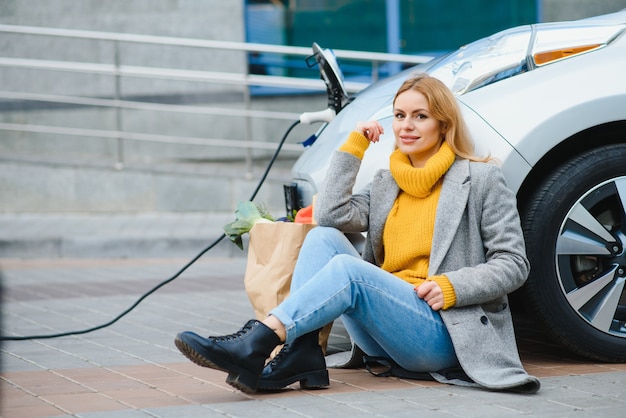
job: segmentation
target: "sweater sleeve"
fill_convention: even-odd
[[[334,227],[344,232],[363,232],[368,230],[369,226],[370,199],[369,195],[370,184],[356,193],[352,192],[362,160],[355,153],[362,156],[370,143],[365,136],[357,132],[352,132],[342,147],[334,152],[324,181],[320,187],[314,207],[314,218],[320,226]]]
[[[355,131],[350,133],[347,139],[344,143],[339,149],[339,151],[346,152],[362,160],[365,152],[369,146],[370,142],[362,133]]]
[[[443,275],[438,275],[436,276],[431,276],[426,280],[436,282],[442,290],[444,298],[444,306],[441,308],[444,310],[450,308],[456,304],[456,294],[453,286],[447,276]]]

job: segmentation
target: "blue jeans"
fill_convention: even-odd
[[[417,296],[413,286],[376,266],[363,260],[344,234],[334,228],[317,227],[309,232],[301,249],[293,275],[290,295],[270,313],[282,322],[287,332],[286,342],[290,343],[298,337],[322,327],[340,317],[354,343],[370,356],[383,356],[392,359],[405,369],[418,372],[431,372],[459,365],[447,330],[438,312],[432,310],[429,305]]]

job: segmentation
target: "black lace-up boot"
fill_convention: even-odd
[[[228,372],[226,382],[241,391],[251,393],[256,391],[261,374],[266,361],[272,351],[281,341],[274,331],[257,320],[249,320],[241,330],[234,334],[224,336],[204,338],[192,332],[182,332],[177,335],[175,341],[176,346],[185,356],[198,365]]]
[[[263,390],[268,391],[279,390],[299,380],[301,389],[321,388],[329,386],[329,377],[322,348],[319,344],[319,330],[300,336],[292,344],[286,344],[274,358],[264,367],[257,390]]]

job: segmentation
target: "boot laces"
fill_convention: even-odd
[[[240,338],[244,335],[250,330],[251,330],[253,326],[255,323],[254,321],[250,321],[242,328],[240,330],[233,334],[221,336],[213,337],[209,337],[211,338],[216,342],[224,342],[229,341]]]
[[[291,346],[291,344],[285,344],[272,360],[270,362],[271,365],[274,366],[278,364],[281,360],[284,357],[289,353]]]

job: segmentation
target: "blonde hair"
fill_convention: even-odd
[[[401,93],[409,90],[413,90],[424,95],[429,106],[432,117],[439,121],[444,132],[444,139],[448,144],[457,156],[473,161],[485,162],[492,161],[491,156],[483,157],[479,157],[474,154],[474,145],[456,100],[453,94],[443,82],[425,73],[419,73],[408,78],[399,88],[393,100],[394,105],[397,98]]]

